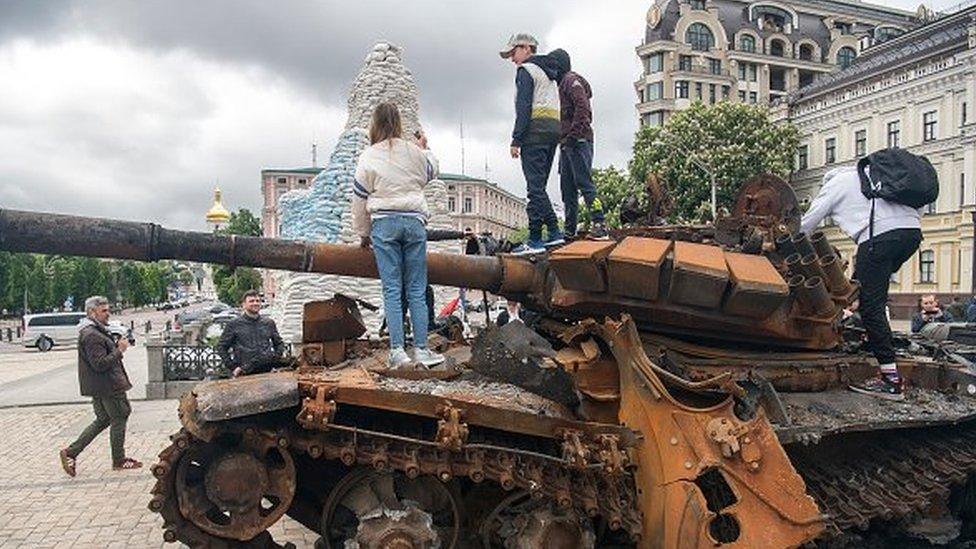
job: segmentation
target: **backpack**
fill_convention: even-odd
[[[874,227],[875,199],[881,199],[918,209],[931,203],[938,199],[939,189],[938,174],[928,159],[896,147],[879,150],[858,161],[857,168],[862,194],[871,201],[871,208],[869,226],[869,241],[873,241]],[[870,165],[870,176],[864,169]]]
[[[939,185],[937,172],[926,157],[916,155],[899,148],[889,148],[877,151],[858,161],[857,168],[863,196],[872,200],[878,198],[915,208],[919,208],[936,201],[939,193]],[[870,166],[870,177],[865,170],[866,166]]]

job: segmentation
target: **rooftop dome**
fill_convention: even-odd
[[[214,202],[210,209],[206,212],[206,222],[213,224],[219,224],[226,223],[230,218],[230,214],[226,208],[222,205],[221,198],[221,192],[218,186],[214,188]]]

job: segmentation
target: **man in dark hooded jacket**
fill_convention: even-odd
[[[594,145],[594,136],[592,128],[591,88],[586,79],[572,70],[570,56],[565,50],[557,49],[547,55],[556,63],[558,70],[557,77],[561,110],[561,127],[559,167],[561,191],[565,210],[564,232],[571,237],[576,233],[579,205],[579,194],[582,194],[593,224],[589,233],[591,238],[608,238],[604,214],[592,177],[592,165]]]
[[[546,188],[560,134],[560,110],[558,86],[556,82],[557,67],[550,57],[536,54],[538,42],[530,34],[514,34],[499,52],[502,58],[511,60],[516,66],[516,117],[511,144],[511,157],[520,158],[527,185],[529,237],[524,252],[532,253],[544,250],[544,246],[564,243],[563,234],[558,225],[558,221],[547,193]],[[548,230],[546,241],[542,241],[542,228],[544,224]]]

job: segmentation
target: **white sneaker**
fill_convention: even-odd
[[[437,365],[445,361],[445,357],[438,353],[432,351],[426,348],[416,348],[414,351],[414,359],[424,365],[428,367]]]
[[[388,363],[389,369],[396,369],[410,364],[413,361],[401,346],[396,348],[391,348]]]
[[[546,252],[546,248],[540,244],[539,245],[531,244],[524,244],[512,250],[511,254],[517,256],[522,256],[538,254]]]

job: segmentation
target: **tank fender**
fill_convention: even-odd
[[[294,372],[273,372],[229,379],[204,382],[197,385],[192,392],[195,397],[196,420],[206,422],[217,422],[299,406],[300,398],[297,376]]]

